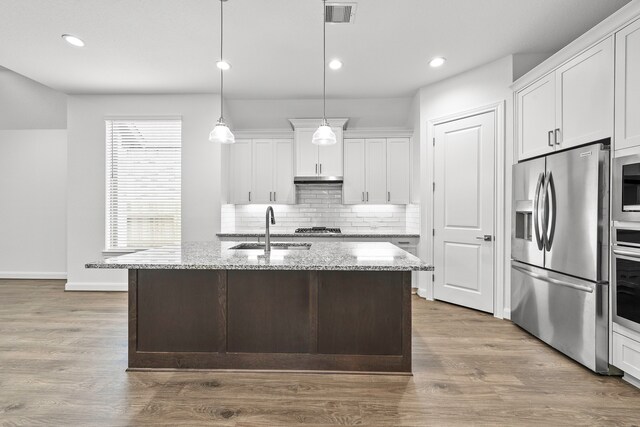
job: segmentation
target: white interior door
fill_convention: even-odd
[[[435,158],[434,173],[435,181],[434,204],[434,263],[435,269],[434,298],[492,313],[494,309],[494,179],[495,113],[489,112],[435,126]]]

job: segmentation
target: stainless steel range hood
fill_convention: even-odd
[[[294,184],[298,185],[305,184],[343,184],[343,176],[295,176],[294,179]]]

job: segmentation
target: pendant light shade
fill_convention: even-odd
[[[316,145],[331,145],[337,143],[336,135],[331,128],[326,118],[326,40],[326,0],[323,0],[323,75],[323,118],[322,123],[312,136],[312,143]]]
[[[218,121],[214,128],[210,133],[209,138],[210,141],[225,144],[231,144],[235,143],[235,138],[233,134],[223,121]]]
[[[225,123],[223,116],[223,107],[224,71],[230,69],[230,64],[224,60],[223,53],[223,3],[228,0],[220,0],[220,59],[216,64],[220,70],[220,108],[221,114],[219,119],[215,126],[209,135],[209,141],[225,144],[231,144],[235,143],[235,138],[233,134]]]
[[[337,142],[336,136],[329,124],[325,121],[314,133],[312,139],[312,143],[316,145],[331,145]]]

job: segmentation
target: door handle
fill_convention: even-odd
[[[493,240],[492,235],[484,235],[482,236],[477,236],[476,239],[478,240],[482,240],[488,242],[492,241]]]
[[[549,251],[551,250],[555,229],[556,218],[555,211],[555,188],[554,188],[552,172],[549,171],[545,179],[542,194],[543,216],[543,237],[545,250]],[[549,203],[551,200],[551,207],[549,207]]]
[[[542,183],[544,178],[544,173],[540,173],[537,181],[534,199],[533,206],[533,225],[535,233],[536,243],[539,250],[543,250],[543,240],[541,234],[539,204],[540,196],[540,192],[542,187]]]
[[[581,291],[592,293],[594,291],[593,287],[586,286],[578,284],[556,279],[539,274],[525,268],[516,265],[512,265],[512,268],[536,279],[544,281],[553,284],[567,287]]]
[[[560,143],[558,135],[560,132],[560,128],[556,128],[554,132],[554,136],[555,144],[559,145]]]
[[[551,130],[549,131],[548,132],[548,145],[551,147],[555,146],[554,145],[551,139],[554,132]]]
[[[640,258],[640,253],[631,251],[627,251],[618,249],[613,249],[613,253],[616,255],[625,256],[635,258],[637,259]]]

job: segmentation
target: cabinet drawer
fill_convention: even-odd
[[[636,378],[640,378],[640,343],[621,334],[614,332],[613,335],[613,365]]]

